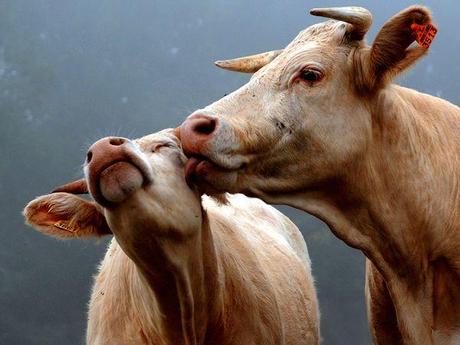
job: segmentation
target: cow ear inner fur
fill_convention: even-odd
[[[90,237],[99,237],[112,233],[100,209],[95,203],[69,193],[65,193],[59,192],[40,196],[28,203],[23,212],[27,223],[44,234],[63,239],[71,238]]]

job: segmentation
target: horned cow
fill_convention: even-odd
[[[369,318],[375,344],[457,344],[460,334],[460,109],[448,101],[392,84],[392,79],[424,56],[435,32],[429,11],[423,6],[412,6],[395,15],[385,23],[369,47],[363,39],[372,22],[371,12],[357,7],[314,9],[311,14],[335,19],[308,27],[282,50],[216,63],[221,67],[232,70],[255,73],[246,85],[212,104],[191,114],[177,130],[189,160],[186,165],[186,177],[208,192],[240,192],[261,198],[267,202],[294,206],[322,219],[339,239],[363,252],[370,261],[367,265],[367,285]]]

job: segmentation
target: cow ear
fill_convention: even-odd
[[[26,217],[26,222],[36,229],[48,235],[64,239],[68,238],[93,237],[98,237],[112,233],[103,215],[95,203],[69,193],[53,193],[38,197],[30,202],[25,208],[22,214]]]
[[[370,49],[366,52],[363,64],[366,88],[371,91],[383,86],[398,74],[412,65],[427,52],[429,45],[434,37],[436,30],[431,24],[431,16],[429,10],[422,6],[411,6],[400,12],[395,15],[387,21],[377,35]],[[425,34],[423,43],[420,39],[421,34]],[[420,45],[413,44],[416,39]],[[427,33],[430,37],[425,37]]]

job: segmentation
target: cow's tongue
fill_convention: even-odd
[[[99,184],[101,195],[108,201],[114,203],[120,202],[126,199],[143,185],[143,176],[139,169],[129,162],[117,162],[101,172],[99,179]]]

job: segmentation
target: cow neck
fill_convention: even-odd
[[[410,275],[425,268],[428,263],[420,261],[440,250],[442,244],[438,234],[452,234],[459,219],[460,195],[457,172],[460,161],[456,154],[445,154],[460,152],[460,142],[449,139],[460,136],[460,113],[458,108],[442,100],[394,85],[384,90],[372,102],[372,139],[366,153],[354,162],[353,166],[341,176],[330,179],[304,191],[282,195],[257,193],[271,203],[284,203],[306,211],[318,217],[328,224],[335,235],[351,246],[362,250],[378,266],[380,271],[394,273],[416,279]]]
[[[372,111],[373,120],[372,140],[365,155],[355,163],[352,169],[341,176],[302,192],[277,197],[269,195],[266,200],[270,202],[285,203],[309,212],[326,222],[334,234],[349,245],[362,251],[374,264],[383,275],[393,298],[403,336],[407,343],[429,344],[435,316],[434,306],[434,267],[437,261],[446,259],[451,265],[460,259],[449,247],[450,239],[456,239],[460,194],[457,171],[460,163],[456,153],[460,151],[460,143],[448,138],[458,138],[460,115],[458,108],[438,99],[420,94],[414,91],[394,86],[380,94]]]
[[[401,332],[406,343],[432,344],[431,338],[437,316],[435,295],[436,291],[435,281],[440,267],[448,274],[456,275],[454,266],[460,257],[448,247],[458,237],[456,233],[459,222],[459,196],[458,171],[459,163],[456,152],[460,149],[460,144],[453,138],[458,138],[460,131],[458,124],[460,117],[459,109],[442,100],[397,86],[391,86],[378,95],[373,112],[373,135],[368,154],[362,161],[361,166],[348,176],[345,183],[347,196],[339,194],[339,201],[335,200],[343,217],[357,230],[364,251],[383,275],[395,306]],[[350,205],[339,204],[343,199]]]
[[[442,100],[394,85],[384,90],[379,96],[373,111],[374,124],[373,133],[373,142],[360,170],[348,180],[349,190],[361,201],[360,210],[367,212],[366,216],[355,217],[355,226],[360,228],[361,233],[372,239],[371,250],[380,253],[381,270],[391,272],[415,285],[423,285],[431,279],[429,272],[431,261],[445,255],[445,237],[455,236],[459,205],[458,164],[457,153],[460,148],[459,142],[448,138],[457,138],[460,133],[459,123],[460,113],[458,108]]]
[[[217,321],[222,300],[219,282],[220,266],[206,212],[202,209],[203,217],[201,230],[184,238],[162,236],[161,239],[149,241],[148,254],[142,257],[136,254],[130,256],[146,280],[156,296],[163,319],[162,329],[168,340],[168,344],[181,345],[196,345],[203,344],[206,334],[213,331],[213,326]]]

